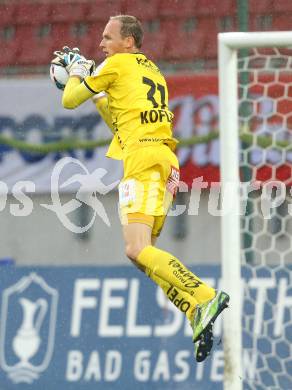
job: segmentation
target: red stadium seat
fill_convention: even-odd
[[[99,45],[102,39],[102,34],[105,26],[103,22],[98,22],[100,23],[93,22],[95,23],[89,23],[88,28],[88,33],[93,43],[93,47],[97,48],[99,51]]]
[[[225,16],[219,17],[217,20],[218,29],[219,31],[217,32],[226,32],[237,31],[238,27],[238,19],[233,15],[227,15]]]
[[[193,0],[160,0],[159,5],[159,14],[160,16],[165,18],[170,17],[176,18],[187,17],[192,17],[195,13],[195,1]]]
[[[253,14],[251,14],[249,20],[249,29],[252,31],[269,31],[274,29],[273,24],[274,15]]]
[[[52,54],[54,47],[54,42],[51,35],[48,35],[43,37],[39,37],[37,33],[37,28],[33,26],[19,26],[16,31],[16,38],[20,44],[20,48],[18,58],[18,65],[24,65],[28,66],[35,65],[44,65],[49,64],[52,58]]]
[[[198,30],[208,32],[212,34],[216,34],[220,32],[236,31],[237,29],[237,20],[235,16],[233,15],[223,15],[225,16],[215,17],[200,16],[196,18],[197,24],[197,26],[196,26]]]
[[[86,16],[88,8],[88,3],[84,2],[60,2],[56,2],[52,3],[52,7],[51,22],[55,23],[56,22],[64,22],[68,23],[75,22],[79,22],[77,21],[83,22]]]
[[[292,3],[291,1],[283,0],[273,0],[273,13],[284,13],[291,12],[292,10]]]
[[[0,4],[0,26],[4,26],[9,25],[14,23],[15,17],[15,12],[16,4],[14,3],[8,3],[4,4]]]
[[[3,48],[1,52],[3,53],[0,57],[0,67],[6,67],[15,65],[17,60],[17,56],[19,51],[19,43],[16,39],[12,39],[8,41],[0,39],[0,47]]]
[[[288,14],[280,14],[278,15],[272,15],[272,29],[275,31],[279,30],[280,31],[291,31],[291,16]]]
[[[79,35],[73,37],[74,42],[74,46],[79,47],[81,52],[84,56],[88,58],[93,59],[98,63],[104,60],[105,56],[99,46],[101,39],[102,34],[104,27],[103,23],[91,23],[93,24],[88,24],[84,35],[78,36]]]
[[[150,60],[157,61],[161,60],[164,58],[166,45],[166,35],[164,32],[152,33],[148,33],[146,32],[144,36],[143,44],[141,50]]]
[[[212,15],[220,16],[227,15],[231,15],[235,13],[237,8],[236,7],[236,1],[232,0],[196,0],[195,7],[195,14],[198,15],[205,15],[211,17],[212,17]]]
[[[104,29],[104,23],[98,23],[94,22],[96,23],[89,24],[87,39],[90,40],[90,53],[89,57],[93,59],[98,63],[103,61],[105,59],[105,55],[104,54],[99,46],[102,38],[102,34]],[[83,47],[81,43],[80,47],[83,51]]]
[[[85,20],[94,22],[99,21],[107,22],[110,16],[112,16],[117,15],[122,13],[122,0],[96,0],[98,1],[91,2],[88,4],[89,6],[87,10],[87,13],[85,17]]]
[[[65,45],[72,47],[79,47],[81,53],[85,55],[86,57],[95,59],[99,61],[104,58],[104,55],[99,47],[104,27],[104,23],[94,23],[84,24],[84,30],[83,34],[78,34],[75,29],[76,25],[67,23],[56,23],[52,25],[52,30],[51,35],[54,46],[54,50],[60,49]]]
[[[51,25],[50,38],[53,42],[53,50],[61,50],[63,46],[71,46],[69,47],[75,46],[74,43],[72,31],[72,25],[69,23],[55,23]]]
[[[204,58],[207,59],[217,59],[218,47],[217,38],[217,34],[208,34],[206,37],[204,49]]]
[[[179,33],[180,32],[190,32],[195,31],[197,30],[197,26],[196,22],[192,28],[189,28],[187,23],[189,19],[184,19],[186,18],[180,19],[176,18],[176,19],[171,18],[167,18],[167,19],[161,21],[160,26],[160,30],[163,31],[168,35],[168,39],[171,39],[174,35]]]
[[[197,29],[201,31],[208,32],[212,34],[218,33],[220,30],[219,19],[217,18],[209,17],[205,16],[201,16],[197,18]]]
[[[24,24],[31,24],[50,23],[51,11],[51,5],[48,3],[33,3],[30,1],[22,1],[17,4],[15,11],[14,23],[19,25]]]
[[[192,61],[199,58],[203,58],[203,53],[205,42],[205,33],[200,31],[186,32],[182,31],[178,31],[175,35],[168,35],[168,39],[166,47],[165,56],[166,60],[187,61]]]
[[[162,31],[168,32],[171,31],[171,34],[167,34],[168,40],[165,54],[169,60],[184,60],[191,61],[195,59],[203,59],[205,58],[212,59],[216,58],[217,52],[217,42],[218,24],[211,18],[204,17],[203,19],[209,21],[206,24],[198,23],[198,28],[188,31],[184,31],[184,21],[173,21],[167,20],[162,23]]]
[[[273,0],[249,0],[248,7],[249,13],[252,14],[271,14],[273,11]]]
[[[124,4],[124,8],[123,12],[126,14],[130,15],[134,15],[139,19],[142,21],[147,20],[156,19],[158,16],[158,7],[159,1],[157,0],[139,0],[141,1],[133,0],[126,0]]]

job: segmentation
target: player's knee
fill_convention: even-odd
[[[133,261],[136,261],[138,256],[137,249],[136,245],[131,244],[127,244],[125,250],[126,248],[126,254],[129,259]]]
[[[138,261],[138,256],[141,251],[142,251],[143,247],[136,243],[128,243],[126,246],[126,254],[129,259],[136,262]]]

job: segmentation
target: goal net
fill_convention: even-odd
[[[232,304],[224,319],[225,381],[225,389],[275,389],[292,389],[292,183],[292,34],[288,32],[267,33],[228,33],[219,35],[220,109],[221,175],[223,200],[222,233],[222,246],[223,278],[225,289],[230,292]]]

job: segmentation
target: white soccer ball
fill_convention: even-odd
[[[63,66],[55,64],[52,63],[50,67],[50,77],[58,89],[64,90],[66,84],[69,78],[69,75],[65,68]]]

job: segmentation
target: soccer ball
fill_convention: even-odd
[[[50,67],[50,77],[58,89],[63,90],[65,90],[64,89],[69,77],[69,75],[65,68],[63,66],[52,63]]]

